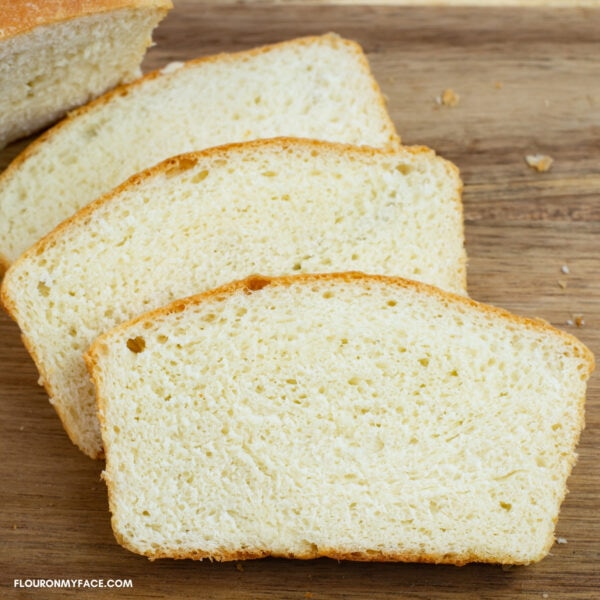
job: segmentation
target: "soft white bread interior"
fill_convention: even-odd
[[[108,94],[74,113],[48,132],[16,158],[0,178],[0,264],[9,265],[27,248],[76,210],[113,188],[135,173],[173,155],[227,143],[277,136],[294,136],[386,148],[397,147],[399,140],[386,109],[383,98],[360,46],[332,34],[305,38],[239,53],[219,55],[171,66]]]
[[[133,178],[112,193],[86,207],[30,249],[7,271],[2,287],[2,302],[22,329],[24,341],[35,360],[51,400],[73,441],[90,456],[99,456],[102,449],[93,391],[81,354],[98,334],[131,317],[183,296],[191,295],[259,271],[271,275],[356,269],[368,272],[403,275],[462,293],[466,288],[460,177],[455,167],[426,148],[400,148],[392,152],[298,139],[272,139],[231,145],[172,158]]]
[[[459,563],[473,561],[524,564],[541,559],[548,552],[583,424],[586,382],[593,368],[593,356],[578,340],[543,323],[520,318],[425,285],[399,279],[346,273],[273,279],[257,276],[171,305],[145,315],[98,338],[85,357],[97,388],[113,529],[119,543],[151,558],[166,557],[229,560],[267,556]]]
[[[152,31],[172,6],[170,0],[85,0],[76,2],[61,0],[36,0],[30,1],[0,0],[0,141],[0,149],[13,140],[34,132],[56,121],[71,110],[121,83],[129,82],[141,75],[140,64],[151,41]]]

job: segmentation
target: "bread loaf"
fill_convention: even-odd
[[[460,180],[456,167],[424,148],[402,148],[392,152],[296,139],[277,139],[243,143],[175,157],[132,179],[109,195],[89,205],[25,253],[7,272],[2,287],[2,301],[23,331],[23,337],[38,366],[51,400],[73,441],[91,457],[101,454],[101,442],[93,391],[81,355],[95,336],[124,320],[179,297],[194,294],[260,270],[270,275],[354,269],[387,274],[400,273],[464,294],[465,272]]]
[[[85,357],[97,388],[112,522],[117,540],[130,550],[154,558],[164,557],[229,560],[267,556],[451,563],[459,565],[472,561],[519,564],[540,560],[549,550],[584,418],[585,383],[593,368],[593,356],[578,340],[541,322],[524,319],[415,282],[354,273],[275,278],[255,277],[155,310],[100,336]]]
[[[170,0],[81,0],[77,2],[62,0],[36,0],[30,1],[0,0],[0,141],[0,149],[13,140],[30,134],[56,121],[71,110],[121,83],[129,82],[141,75],[140,65],[147,47],[151,44],[151,32],[172,6]]]
[[[332,34],[304,38],[240,53],[222,54],[168,67],[112,92],[72,114],[24,151],[0,177],[0,266],[2,271],[27,248],[78,209],[118,185],[135,173],[173,155],[233,142],[285,135],[388,148],[396,147],[399,140],[385,107],[383,99],[360,46]]]

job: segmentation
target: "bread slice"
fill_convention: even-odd
[[[13,140],[30,134],[56,121],[72,109],[83,104],[118,84],[131,81],[141,75],[140,64],[147,48],[151,43],[151,32],[172,6],[171,0],[87,0],[76,2],[60,0],[36,0],[30,1],[0,0],[0,149]]]
[[[276,136],[294,136],[386,148],[397,147],[399,140],[385,107],[383,98],[360,46],[333,34],[304,38],[234,54],[223,54],[167,67],[127,86],[114,91],[74,113],[18,156],[0,178],[0,264],[9,265],[27,248],[78,209],[121,183],[133,174],[173,155],[229,143]]]
[[[153,559],[163,557],[228,560],[273,556],[309,559],[323,556],[351,560],[419,561],[461,564],[472,561],[524,564],[541,559],[548,552],[583,422],[586,381],[593,368],[593,356],[580,341],[541,322],[528,320],[425,285],[396,278],[349,273],[272,278],[255,276],[150,312],[99,337],[85,356],[97,389],[113,530],[121,545]]]
[[[455,167],[426,148],[404,148],[391,152],[297,139],[272,139],[238,144],[175,157],[132,179],[112,193],[86,207],[29,250],[8,270],[2,288],[2,301],[22,329],[24,339],[37,364],[52,401],[73,441],[91,457],[101,454],[101,441],[93,392],[81,355],[96,335],[133,316],[182,296],[194,294],[259,271],[272,275],[354,269],[387,274],[401,274],[465,293],[465,260],[459,175]]]

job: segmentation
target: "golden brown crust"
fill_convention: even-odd
[[[14,0],[0,0],[0,40],[9,38],[19,34],[25,33],[39,26],[52,24],[94,14],[128,8],[134,8],[153,7],[167,11],[173,7],[171,0],[40,0],[24,2],[18,2]]]

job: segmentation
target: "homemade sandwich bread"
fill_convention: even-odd
[[[372,273],[399,274],[465,294],[465,268],[460,177],[455,167],[426,148],[399,148],[393,152],[299,139],[272,139],[236,144],[172,158],[131,179],[115,191],[87,206],[26,252],[7,272],[2,287],[2,302],[20,326],[25,343],[34,358],[51,399],[73,441],[89,456],[99,456],[102,449],[93,390],[81,356],[94,338],[116,324],[182,296],[195,294],[258,271],[271,275],[356,269]]]
[[[84,103],[121,83],[129,82],[141,75],[140,64],[151,41],[152,31],[172,6],[170,0],[82,0],[78,1],[52,0],[0,0],[0,144],[0,149],[13,140],[30,134],[60,119],[71,109]]]
[[[421,561],[460,564],[472,561],[519,564],[540,560],[549,550],[584,418],[586,382],[593,368],[593,356],[580,341],[541,322],[527,320],[424,285],[395,278],[348,273],[272,278],[257,276],[170,305],[120,326],[97,339],[85,357],[97,389],[112,523],[117,540],[130,550],[151,557],[233,560],[267,556],[389,561]]]
[[[386,148],[397,147],[399,140],[385,107],[383,98],[360,46],[331,33],[323,36],[304,38],[234,54],[222,54],[168,67],[111,92],[72,114],[18,156],[0,178],[0,262],[5,268],[27,248],[78,209],[116,186],[135,173],[173,155],[228,143],[277,136],[294,136]]]

